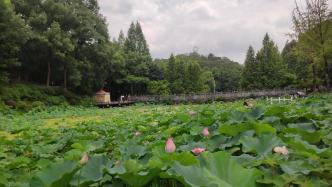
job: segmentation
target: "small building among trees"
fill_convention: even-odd
[[[99,106],[106,106],[111,104],[111,100],[110,93],[105,91],[102,89],[97,92],[95,94],[93,99],[96,105]]]

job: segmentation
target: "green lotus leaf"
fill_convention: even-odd
[[[257,182],[261,184],[266,184],[262,186],[275,186],[279,187],[288,186],[292,181],[296,180],[297,176],[298,175],[293,175],[283,174],[281,175],[273,173],[269,171],[270,172],[265,171],[264,173],[264,177],[262,179],[258,179]]]
[[[30,185],[32,187],[68,187],[70,186],[70,182],[74,174],[76,173],[77,169],[77,162],[71,161],[65,161],[61,163],[57,163],[49,166],[43,170],[37,173],[33,177],[31,180]]]
[[[124,165],[125,170],[120,173],[118,173],[119,178],[121,179],[127,184],[134,187],[139,187],[144,186],[148,183],[155,177],[157,176],[160,171],[160,168],[149,168],[148,165],[143,165],[139,164],[136,160],[128,160]],[[153,164],[149,165],[153,167]]]
[[[233,123],[243,123],[241,122],[245,121],[246,117],[246,113],[238,111],[233,111],[229,114],[228,121],[228,122],[232,124]]]
[[[168,164],[170,165],[174,162],[172,161],[176,161],[182,165],[186,165],[185,166],[189,165],[193,165],[198,164],[198,162],[195,156],[194,156],[189,152],[188,151],[186,152],[171,154],[163,154],[160,158],[163,162]]]
[[[262,160],[256,157],[252,156],[248,154],[244,154],[237,156],[233,156],[232,159],[236,160],[240,165],[245,167],[250,166],[259,166],[262,162]]]
[[[123,156],[127,157],[125,158],[130,158],[132,156],[137,157],[141,157],[145,155],[146,153],[146,148],[144,146],[136,144],[138,143],[134,141],[136,140],[130,140],[120,146],[120,150]]]
[[[270,133],[274,134],[276,133],[276,129],[270,125],[268,124],[264,124],[256,123],[258,124],[254,124],[254,128],[256,132],[257,135],[260,135],[264,133]]]
[[[314,168],[303,160],[297,160],[295,161],[291,161],[285,162],[281,164],[280,165],[281,169],[286,173],[292,175],[299,173],[301,173],[306,174],[306,175],[310,173],[310,169],[311,170]]]
[[[300,129],[305,131],[312,132],[316,131],[317,129],[313,123],[291,123],[287,125],[289,128],[293,128]]]
[[[289,111],[289,107],[288,109],[287,106],[273,105],[269,107],[268,107],[264,115],[266,116],[270,116],[275,117],[284,118],[284,113]]]
[[[72,148],[80,150],[83,152],[91,152],[101,148],[103,148],[104,144],[104,141],[95,141],[81,140],[81,141],[74,143],[71,145]]]
[[[246,169],[241,166],[237,164],[235,160],[231,159],[230,155],[224,152],[219,152],[213,153],[205,152],[199,157],[200,165],[190,166],[184,166],[177,162],[174,163],[167,173],[186,185],[199,187],[202,186],[213,187],[211,186],[224,187],[256,187],[256,180],[261,177],[261,173],[255,169]]]
[[[320,142],[323,137],[325,137],[325,134],[321,131],[316,131],[310,132],[303,130],[295,128],[286,128],[288,129],[284,129],[283,132],[286,133],[285,137],[296,137],[293,135],[298,135],[300,137],[304,140],[310,143],[316,143]]]
[[[240,140],[239,140],[243,147],[242,151],[248,153],[256,153],[262,156],[263,156],[273,152],[272,151],[274,147],[282,145],[284,143],[274,134],[269,133],[265,133],[261,135],[256,137],[246,136],[241,137]]]
[[[252,109],[248,112],[246,116],[247,116],[248,119],[259,119],[264,115],[265,111],[265,109],[263,107],[259,106],[260,107],[256,107]]]
[[[174,120],[177,120],[182,123],[185,123],[190,121],[190,117],[186,114],[182,113],[178,113],[174,118]]]
[[[235,136],[239,134],[240,133],[244,132],[253,128],[252,124],[250,123],[245,123],[241,124],[235,125],[226,124],[222,124],[219,128],[219,132],[222,134],[230,135],[231,136]]]
[[[71,182],[72,185],[85,186],[87,186],[91,184],[99,181],[103,179],[104,171],[109,163],[109,160],[104,156],[95,156],[90,158],[89,158],[88,162],[78,171]]]
[[[289,139],[288,142],[287,142],[292,149],[296,150],[296,153],[301,154],[312,157],[314,159],[319,159],[323,157],[328,158],[330,158],[332,153],[330,152],[332,151],[326,148],[319,148],[315,145],[311,144],[310,145],[307,141],[303,140],[297,136],[294,137]]]
[[[225,136],[221,135],[217,135],[212,137],[207,140],[207,148],[210,152],[211,151],[218,149],[221,149],[223,145],[227,142],[228,138]]]
[[[0,187],[4,187],[8,186],[8,180],[10,176],[9,174],[2,171],[0,171]]]
[[[212,125],[215,121],[213,118],[209,117],[202,117],[200,118],[199,118],[198,122],[204,126],[208,126]]]
[[[202,125],[201,127],[199,123],[192,123],[193,126],[191,127],[190,132],[191,135],[197,135],[201,134],[202,130],[203,130]]]

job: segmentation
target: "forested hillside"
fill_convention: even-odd
[[[48,86],[60,86],[65,90],[69,90],[81,95],[91,94],[102,88],[109,91],[115,98],[122,94],[127,95],[199,93],[203,92],[262,89],[293,87],[309,88],[316,89],[329,88],[332,78],[331,68],[332,50],[332,35],[331,16],[327,3],[319,7],[312,6],[304,11],[297,7],[293,13],[293,27],[292,40],[286,44],[281,53],[269,34],[264,35],[261,49],[256,50],[249,46],[245,62],[234,62],[226,57],[218,57],[212,54],[204,55],[193,52],[185,55],[171,54],[169,59],[153,59],[150,53],[149,46],[144,35],[144,30],[138,21],[133,22],[126,33],[121,31],[119,36],[109,36],[105,17],[100,14],[97,0],[0,0],[0,78],[1,84],[11,84],[26,82]]]

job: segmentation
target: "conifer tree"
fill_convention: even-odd
[[[136,38],[137,42],[136,47],[137,45],[137,51],[140,55],[144,56],[150,61],[151,61],[151,57],[148,46],[140,24],[138,21],[136,24]]]
[[[248,46],[250,47],[248,48],[245,61],[241,79],[241,84],[242,88],[249,89],[251,89],[257,87],[255,84],[257,79],[257,73],[258,67],[255,58],[255,52],[252,46]]]
[[[125,39],[126,41],[124,34],[122,30],[121,30],[119,34],[118,39],[117,41],[120,47],[123,48],[125,43]]]
[[[168,63],[166,77],[169,83],[170,81],[170,83],[174,82],[175,79],[174,74],[176,66],[175,62],[176,60],[173,54],[172,53],[168,61]]]
[[[273,41],[270,38],[268,34],[267,33],[264,37],[263,41],[263,45],[262,49],[258,51],[256,58],[256,59],[258,63],[258,72],[257,77],[258,85],[254,87],[261,88],[274,88],[279,87],[284,84],[283,73],[284,73],[286,68],[285,64],[283,64],[281,56],[279,51],[277,47]]]
[[[136,33],[135,24],[132,22],[128,30],[127,37],[124,44],[124,49],[127,55],[128,54],[131,52],[136,52]]]

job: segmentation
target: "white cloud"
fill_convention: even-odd
[[[200,53],[207,54],[211,52],[220,56],[226,56],[238,62],[243,63],[248,46],[252,45],[256,50],[260,48],[262,39],[265,33],[268,32],[281,50],[288,38],[286,34],[291,32],[291,13],[294,7],[294,1],[290,0],[99,0],[101,12],[107,19],[109,26],[109,30],[111,37],[117,37],[121,29],[126,32],[131,22],[137,20],[141,22],[144,34],[149,44],[151,53],[154,58],[168,58],[171,52],[177,54],[191,52],[195,45],[199,48]]]

